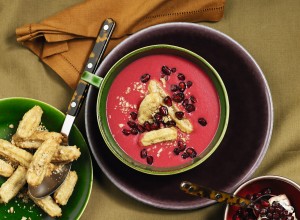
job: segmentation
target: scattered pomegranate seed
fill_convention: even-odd
[[[176,92],[178,93],[174,93],[172,96],[172,100],[178,103],[182,101],[183,101],[184,97],[184,94],[181,92]]]
[[[170,121],[169,121],[166,123],[167,127],[172,127],[176,126],[176,122],[172,120]]]
[[[189,100],[188,99],[184,99],[182,103],[182,105],[185,107],[188,103],[189,105]]]
[[[153,157],[151,156],[147,156],[146,160],[149,165],[152,165],[153,163]]]
[[[127,123],[130,128],[136,128],[137,126],[137,124],[133,121],[128,121]]]
[[[151,130],[158,130],[160,128],[160,124],[157,122],[155,122],[151,124]]]
[[[178,149],[181,151],[184,151],[186,147],[185,143],[181,140],[179,140],[177,144],[178,145]]]
[[[142,149],[140,153],[141,158],[143,158],[143,159],[147,157],[147,150],[146,149]]]
[[[185,75],[181,73],[180,72],[177,76],[178,79],[182,81],[186,80],[185,79]]]
[[[173,93],[174,92],[178,90],[178,86],[176,84],[172,84],[170,87],[170,89]]]
[[[185,159],[189,157],[189,155],[185,152],[180,156],[184,159]]]
[[[185,107],[186,111],[189,113],[195,111],[195,106],[192,104],[187,104]]]
[[[187,147],[186,152],[189,156],[189,157],[194,158],[196,157],[197,153],[193,148],[188,148]]]
[[[190,99],[192,103],[196,103],[197,101],[197,100],[193,95],[189,97],[191,98]]]
[[[172,72],[170,68],[164,65],[164,67],[163,65],[161,69],[162,71],[165,75],[170,75]]]
[[[138,131],[141,133],[142,133],[146,130],[145,129],[142,125],[138,124],[137,127]]]
[[[175,112],[175,115],[177,119],[181,120],[183,118],[184,114],[182,111],[177,111],[179,112]]]
[[[261,205],[264,207],[269,207],[270,205],[269,201],[265,200],[261,200]]]
[[[171,69],[172,74],[173,73],[176,72],[176,68],[174,67],[172,68]]]
[[[168,114],[168,108],[165,106],[161,106],[159,109],[160,114],[163,116],[167,116]]]
[[[133,128],[130,130],[131,134],[136,135],[139,133],[138,129],[137,128]]]
[[[191,81],[187,81],[186,86],[187,84],[187,88],[190,88],[191,87],[193,83]]]
[[[186,86],[185,82],[180,82],[178,86],[180,92],[184,92],[186,88]]]
[[[141,81],[141,82],[145,83],[149,81],[150,77],[150,74],[146,73],[147,74],[143,74],[140,79]]]
[[[127,129],[122,129],[122,133],[127,136],[131,134],[131,131]]]
[[[131,112],[130,115],[132,119],[132,120],[136,120],[137,118],[137,113],[135,112]]]
[[[171,105],[172,107],[172,101],[170,96],[166,96],[163,101],[164,103],[165,104],[170,107]]]
[[[203,118],[199,118],[198,121],[199,124],[203,126],[206,126],[207,125],[207,121]]]
[[[177,155],[181,154],[180,153],[180,152],[179,148],[174,148],[173,152]]]
[[[144,121],[144,126],[145,130],[150,131],[151,131],[151,125],[147,120],[145,123]]]

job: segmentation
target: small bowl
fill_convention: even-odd
[[[247,194],[253,194],[261,191],[266,188],[271,188],[272,194],[277,195],[284,194],[287,196],[295,210],[296,217],[300,217],[300,186],[291,180],[284,177],[278,176],[262,176],[249,180],[243,184],[237,189],[235,190],[234,194],[245,198]],[[235,213],[240,207],[227,205],[225,211],[224,220],[232,220],[232,218]]]

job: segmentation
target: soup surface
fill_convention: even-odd
[[[211,80],[200,67],[189,61],[181,57],[167,54],[160,54],[158,55],[149,55],[138,59],[131,63],[122,70],[114,80],[109,91],[106,105],[107,109],[106,115],[109,126],[115,140],[127,155],[141,163],[157,167],[171,167],[181,165],[188,162],[205,150],[212,140],[218,127],[220,116],[220,106],[218,94]],[[139,112],[140,105],[149,92],[148,86],[153,79],[172,99],[172,106],[176,106],[177,111],[176,117],[181,118],[183,112],[183,118],[189,121],[193,128],[191,132],[187,133],[179,129],[172,118],[165,116],[163,120],[159,121],[159,117],[154,117],[155,113],[161,114],[159,108],[153,112],[153,119],[148,120],[150,127],[144,123],[140,123],[136,116]],[[146,146],[141,145],[141,140],[145,134],[154,130],[161,131],[166,127],[172,127],[176,129],[178,138],[167,141],[160,142]],[[163,102],[160,106],[166,106],[167,102]],[[146,128],[151,128],[150,131]]]

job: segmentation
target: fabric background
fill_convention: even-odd
[[[201,22],[202,25],[206,25],[221,31],[233,38],[249,51],[260,66],[264,73],[271,89],[274,107],[274,128],[270,146],[262,163],[253,176],[268,175],[279,175],[287,177],[300,184],[300,104],[300,65],[299,61],[300,55],[300,12],[300,1],[290,0],[283,1],[277,0],[270,1],[266,0],[227,0],[225,7],[225,15],[223,19],[216,23]],[[73,92],[58,75],[40,61],[37,56],[16,42],[15,29],[26,23],[34,23],[81,1],[79,0],[67,0],[63,1],[57,0],[48,1],[32,0],[16,0],[12,1],[0,0],[0,51],[1,55],[0,64],[0,98],[19,96],[34,98],[48,103],[65,112]],[[157,209],[140,203],[129,197],[113,186],[95,164],[94,169],[94,176],[93,189],[90,200],[81,219],[119,219],[130,220],[141,219],[146,220],[151,219],[162,220],[187,220],[191,219],[210,220],[223,219],[225,205],[221,204],[212,205],[206,208],[189,211],[170,211]],[[83,111],[76,123],[84,134]]]

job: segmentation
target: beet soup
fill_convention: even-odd
[[[140,163],[163,168],[178,166],[191,161],[197,155],[204,151],[213,139],[218,127],[220,119],[220,104],[219,97],[212,81],[199,66],[179,56],[167,54],[157,54],[146,56],[138,59],[126,66],[117,76],[114,80],[109,91],[106,104],[106,114],[109,127],[114,139],[127,155]],[[163,91],[168,97],[162,97],[163,102],[159,106],[152,114],[152,118],[142,123],[137,119],[140,113],[139,110],[141,104],[145,98],[150,93],[148,87],[151,82],[155,82]],[[157,137],[154,144],[143,146],[141,139],[145,138],[147,133],[154,131],[153,133],[158,136],[165,131],[165,128],[170,128],[168,132],[171,131],[177,135],[175,139],[159,142],[160,138],[170,138],[168,137]],[[179,120],[186,120],[192,128],[188,133],[181,129],[176,122],[181,123]],[[171,105],[175,108],[173,118],[169,116],[166,108]]]

